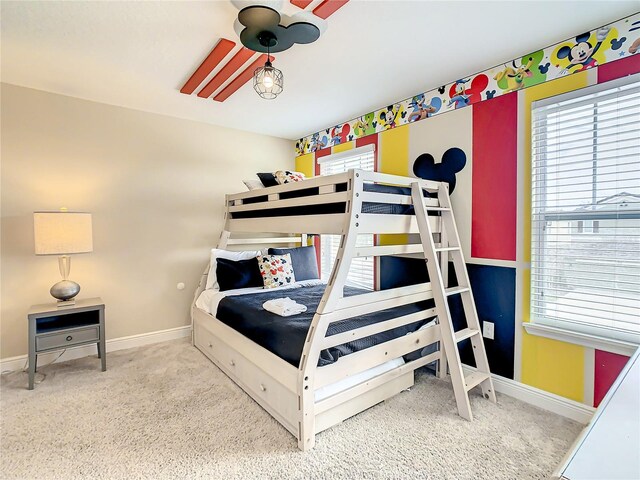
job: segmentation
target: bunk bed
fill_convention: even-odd
[[[439,376],[446,375],[446,364],[457,363],[456,368],[450,368],[460,414],[471,420],[467,391],[475,385],[482,385],[484,395],[495,401],[490,378],[483,374],[472,374],[465,388],[464,397],[456,391],[456,381],[462,373],[456,347],[449,348],[446,359],[439,343],[465,338],[482,339],[469,330],[455,333],[449,320],[446,330],[442,330],[437,318],[444,318],[445,311],[436,304],[443,291],[436,289],[435,298],[431,282],[379,291],[368,291],[345,287],[351,259],[360,256],[402,255],[425,258],[429,243],[409,244],[357,247],[357,236],[363,234],[410,234],[428,230],[432,253],[439,251],[437,264],[448,265],[450,249],[440,210],[451,210],[441,207],[444,184],[436,182],[359,170],[353,170],[340,174],[320,177],[226,196],[225,226],[220,238],[218,249],[242,248],[247,245],[307,245],[307,234],[341,234],[341,241],[334,267],[326,285],[312,282],[291,290],[272,292],[205,292],[209,264],[204,271],[192,304],[193,344],[297,438],[301,451],[314,447],[316,434],[412,386],[415,369],[436,362]],[[245,317],[260,316],[255,310],[265,299],[294,295],[306,295],[307,314],[269,322],[237,322],[236,317],[246,307]],[[437,270],[439,285],[446,285],[446,269]],[[253,308],[239,299],[255,295]],[[228,311],[220,312],[223,301]],[[210,298],[203,302],[203,291]],[[414,209],[415,200],[423,204]]]

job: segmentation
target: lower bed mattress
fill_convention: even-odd
[[[258,293],[226,296],[218,302],[216,311],[210,312],[219,320],[289,363],[295,367],[299,366],[304,343],[313,317],[326,287],[323,283],[291,289],[279,289],[272,291],[262,290]],[[429,321],[424,320],[321,351],[318,365],[322,366],[334,363],[341,357],[407,334],[417,330]],[[403,315],[414,313],[432,306],[432,301],[425,301],[369,314],[330,324],[327,334],[329,336]],[[262,306],[265,301],[284,297],[288,297],[307,307],[306,312],[288,317],[283,317],[264,310]],[[367,292],[365,290],[345,286],[345,297]]]

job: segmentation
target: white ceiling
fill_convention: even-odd
[[[294,139],[530,52],[637,12],[638,1],[376,1],[352,0],[328,19],[328,29],[314,45],[298,45],[277,55],[275,65],[285,73],[285,91],[274,101],[261,100],[248,83],[223,103],[180,94],[179,90],[221,36],[237,41],[233,26],[238,10],[228,1],[189,2],[141,1],[109,2],[1,1],[1,78],[4,82],[120,106],[292,139]]]

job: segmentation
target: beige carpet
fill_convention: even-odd
[[[47,378],[32,391],[26,390],[27,378],[21,371],[1,376],[1,479],[135,479],[457,479],[547,479],[581,429],[580,425],[501,395],[496,406],[476,394],[472,400],[475,422],[466,422],[457,416],[450,383],[418,371],[415,387],[317,436],[316,448],[306,454],[297,450],[295,439],[187,341],[176,341],[108,354],[108,372],[100,373],[95,356],[42,368]]]

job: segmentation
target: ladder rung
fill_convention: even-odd
[[[457,246],[451,246],[449,247],[436,247],[435,250],[436,252],[440,252],[457,251],[461,250],[461,247]]]
[[[461,342],[461,341],[469,338],[480,333],[480,331],[476,329],[466,328],[455,332],[455,337],[457,342]]]
[[[447,347],[454,341],[453,352],[446,348],[444,349],[452,376],[452,380],[459,415],[470,421],[473,417],[468,396],[470,390],[479,385],[483,386],[483,394],[495,404],[496,399],[482,335],[477,314],[473,306],[471,289],[459,235],[456,228],[448,190],[444,184],[440,184],[438,191],[439,203],[434,206],[424,205],[423,194],[420,182],[413,182],[411,186],[411,193],[418,229],[424,249],[429,275],[433,280],[435,306],[446,314],[437,320],[441,326],[443,339],[448,342]],[[453,330],[450,313],[447,308],[447,297],[461,293],[467,319],[467,326],[457,331]],[[475,362],[481,368],[470,371],[461,364],[456,345],[467,339],[471,339],[474,345],[473,351]],[[449,258],[448,252],[452,252],[452,256],[456,264],[456,275],[460,284],[447,288],[440,270],[442,262]],[[434,244],[429,212],[437,212],[441,219],[440,225],[445,235],[440,237],[439,245]],[[440,255],[439,261],[437,252],[447,252]],[[446,329],[441,325],[447,321]]]
[[[445,289],[445,293],[448,297],[449,296],[466,292],[470,291],[471,290],[467,287],[463,287],[457,286],[458,287],[453,287]]]
[[[490,374],[476,371],[464,376],[465,388],[468,391],[480,384],[484,381],[490,378]]]

